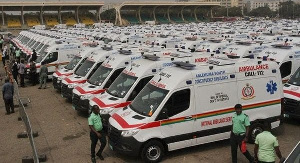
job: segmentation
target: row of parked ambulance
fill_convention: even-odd
[[[294,22],[288,22],[292,27],[286,25],[284,19],[281,22],[260,22],[208,23],[173,25],[116,27],[106,27],[95,29],[34,30],[21,32],[14,42],[22,51],[30,55],[30,49],[36,49],[39,55],[37,62],[38,69],[42,61],[48,65],[54,88],[58,90],[62,96],[70,100],[74,109],[78,111],[89,112],[92,105],[98,105],[109,136],[109,145],[112,150],[132,155],[140,155],[146,162],[156,162],[160,161],[165,152],[229,138],[231,127],[231,120],[234,110],[233,106],[239,103],[243,105],[244,112],[249,115],[251,123],[249,140],[254,141],[256,135],[262,131],[262,123],[267,120],[274,128],[278,127],[283,114],[287,117],[300,116],[299,90],[300,84],[300,53],[298,29],[298,24]]]

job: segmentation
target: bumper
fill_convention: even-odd
[[[134,137],[125,137],[121,136],[121,131],[120,131],[113,127],[109,125],[108,131],[109,145],[112,150],[119,153],[131,156],[138,156],[140,153],[141,148],[143,143],[142,142],[138,142]]]
[[[300,102],[296,100],[287,98],[284,98],[284,117],[287,118],[300,118]]]
[[[72,94],[73,88],[68,88],[68,85],[64,84],[62,84],[61,89],[61,93],[62,97],[69,99],[72,99]]]

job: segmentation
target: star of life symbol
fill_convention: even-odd
[[[277,83],[272,80],[268,83],[267,82],[266,88],[267,86],[267,92],[271,93],[269,94],[275,94],[273,93],[277,91]]]

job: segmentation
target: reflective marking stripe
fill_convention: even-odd
[[[292,95],[297,97],[300,98],[300,93],[295,92],[288,90],[284,90],[284,93]]]

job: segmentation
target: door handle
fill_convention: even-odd
[[[183,119],[187,120],[192,120],[192,116],[188,116]]]

